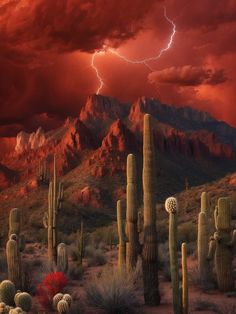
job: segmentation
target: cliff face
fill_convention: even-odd
[[[34,175],[37,171],[39,161],[46,158],[51,165],[53,154],[57,154],[57,161],[59,172],[63,175],[75,168],[82,165],[85,175],[101,178],[118,174],[124,174],[126,165],[126,158],[128,153],[141,154],[142,146],[142,136],[143,114],[150,113],[155,119],[155,141],[158,151],[166,158],[174,157],[180,160],[185,157],[186,162],[195,163],[198,168],[197,160],[215,162],[218,168],[222,160],[230,160],[224,164],[227,172],[228,163],[235,160],[236,140],[236,129],[232,128],[224,123],[214,120],[209,114],[189,108],[183,108],[162,104],[158,100],[141,97],[132,104],[123,104],[114,98],[97,95],[91,95],[87,100],[80,113],[78,118],[67,118],[64,124],[59,128],[45,133],[41,127],[31,134],[22,131],[14,138],[0,138],[0,158],[3,167],[1,175],[1,187],[7,187],[12,181],[11,177],[19,174],[20,181]],[[211,172],[207,169],[200,169],[205,174]],[[10,168],[14,173],[9,174]],[[12,158],[6,158],[10,154]]]

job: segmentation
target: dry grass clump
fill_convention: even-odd
[[[134,282],[135,282],[134,275],[131,275],[124,272],[120,272],[115,269],[111,269],[103,272],[100,277],[93,278],[86,287],[86,293],[89,304],[98,309],[102,310],[107,314],[129,314],[137,312],[138,303],[135,291],[136,291]]]

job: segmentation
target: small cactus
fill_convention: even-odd
[[[11,209],[9,217],[9,237],[12,234],[17,234],[19,236],[21,229],[21,210],[18,208],[15,208]]]
[[[26,292],[21,292],[23,293],[17,293],[16,302],[15,302],[17,307],[23,308],[22,309],[23,311],[28,312],[29,312],[32,306],[32,298],[30,294]]]
[[[62,300],[63,296],[63,294],[61,293],[57,293],[53,298],[53,307],[56,311],[57,307],[57,305],[60,300]]]
[[[15,287],[14,283],[9,280],[5,280],[1,282],[0,287],[0,300],[6,304],[7,305],[14,305],[14,298],[16,290]]]
[[[62,243],[60,243],[57,248],[57,269],[59,272],[63,272],[66,273],[68,269],[68,257],[67,248],[66,244]]]
[[[172,286],[173,308],[173,310],[174,314],[180,314],[181,312],[181,306],[180,302],[181,300],[180,295],[179,272],[178,258],[177,245],[177,218],[178,204],[177,199],[173,197],[170,197],[166,199],[165,206],[166,211],[169,213],[169,243],[170,265],[171,276]]]
[[[69,311],[69,306],[68,302],[64,300],[60,300],[57,305],[57,310],[59,314],[67,314]]]
[[[69,307],[70,307],[72,303],[72,299],[71,295],[67,294],[64,294],[63,296],[63,300],[64,300],[68,303]]]

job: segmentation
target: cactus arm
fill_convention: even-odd
[[[207,260],[212,260],[214,256],[216,249],[216,241],[213,236],[212,238],[211,236],[209,244],[209,249],[208,253]]]
[[[46,228],[47,230],[48,226],[48,214],[49,213],[45,212],[43,218],[43,224],[44,228]]]
[[[226,245],[229,247],[233,247],[236,243],[236,229],[233,231],[232,238]]]

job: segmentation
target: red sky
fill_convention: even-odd
[[[218,119],[223,120],[236,127],[235,91],[236,87],[236,0],[167,0],[163,1],[149,0],[52,0],[0,0],[0,135],[12,135],[21,129],[30,130],[40,125],[46,128],[56,127],[67,115],[77,115],[81,106],[88,95],[96,92],[99,84],[94,71],[91,66],[91,58],[94,51],[101,49],[105,44],[131,59],[135,60],[157,55],[162,48],[166,47],[172,31],[172,25],[164,18],[162,6],[166,6],[167,16],[176,24],[176,33],[170,49],[154,62],[150,62],[153,72],[144,65],[132,65],[107,52],[102,55],[98,55],[95,61],[105,84],[101,94],[113,96],[125,101],[133,101],[139,96],[161,97],[162,102],[180,105],[189,105],[209,112]]]

